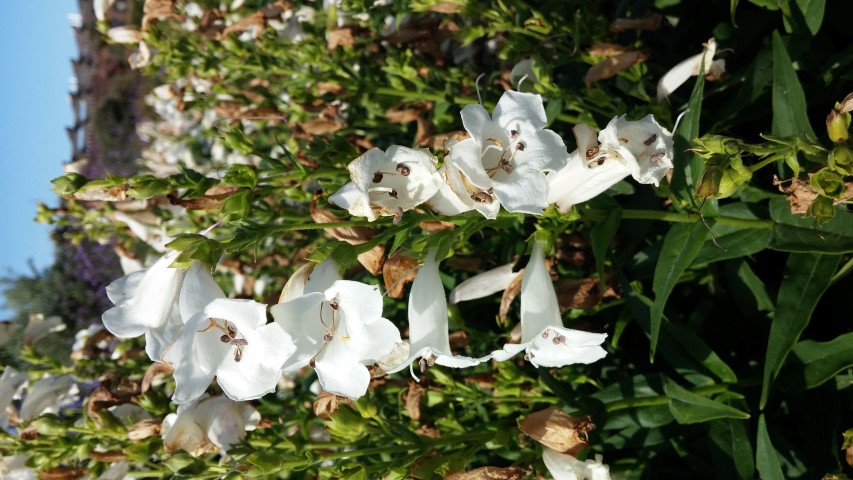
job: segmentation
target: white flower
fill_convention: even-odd
[[[224,454],[232,446],[240,442],[245,436],[246,431],[255,429],[260,420],[260,415],[250,404],[235,402],[223,396],[206,398],[179,406],[176,414],[170,414],[163,420],[161,433],[167,453],[180,449],[196,456],[221,450]]]
[[[26,346],[31,346],[51,333],[65,331],[66,327],[60,316],[55,316],[45,317],[42,313],[30,314],[29,322],[23,333],[23,344]]]
[[[169,362],[175,365],[176,390],[172,399],[175,403],[185,403],[201,397],[215,376],[223,392],[230,398],[240,401],[258,398],[274,390],[281,375],[281,367],[295,350],[294,342],[278,325],[266,323],[266,306],[251,300],[216,298],[191,317],[184,326],[180,335],[165,358]],[[195,309],[188,305],[186,311]]]
[[[525,349],[527,358],[536,367],[559,367],[577,363],[590,364],[604,357],[607,352],[600,346],[608,335],[563,328],[556,295],[544,261],[543,245],[539,242],[535,242],[530,259],[522,278],[521,295],[521,344],[506,344],[503,348],[492,353],[492,358],[498,361],[506,360]]]
[[[111,283],[106,289],[108,297],[116,306],[102,314],[103,325],[118,338],[132,338],[145,334],[146,350],[151,360],[159,362],[177,336],[183,324],[212,300],[226,296],[213,279],[207,267],[199,262],[194,262],[187,271],[168,267],[177,258],[178,252],[172,252],[165,255],[147,269],[134,272]]]
[[[30,458],[30,454],[23,454],[5,457],[0,457],[0,478],[11,480],[36,480],[39,478],[37,472],[31,468],[26,466],[26,462]]]
[[[21,406],[20,417],[24,422],[29,422],[43,413],[57,413],[61,407],[73,402],[77,397],[79,390],[73,378],[69,374],[57,377],[46,376],[34,384],[29,390]]]
[[[293,336],[296,346],[296,352],[284,366],[285,373],[296,371],[308,365],[314,367],[323,390],[357,400],[366,393],[371,378],[366,365],[371,365],[387,354],[401,341],[398,329],[388,320],[382,317],[382,298],[377,287],[347,280],[338,280],[322,293],[312,292],[287,300],[272,307],[271,311],[276,323]]]
[[[94,0],[93,7],[96,18],[98,22],[106,21],[106,17],[107,13],[111,8],[115,0]]]
[[[519,272],[514,270],[514,263],[510,263],[473,276],[458,284],[450,293],[449,301],[452,305],[463,301],[478,299],[506,289],[517,276]]]
[[[127,43],[136,44],[142,41],[142,33],[137,27],[125,25],[126,26],[113,27],[106,32],[107,37],[113,42],[122,44]]]
[[[672,167],[672,134],[658,124],[651,114],[638,121],[627,121],[624,115],[612,119],[604,130],[599,133],[596,141],[596,129],[583,124],[576,125],[573,130],[579,147],[570,156],[567,165],[562,169],[548,176],[550,187],[547,203],[556,203],[560,211],[566,212],[571,206],[588,200],[603,192],[628,175],[641,183],[659,185],[660,181]]]
[[[394,145],[385,152],[377,148],[373,148],[351,162],[348,166],[352,181],[345,185],[329,198],[330,202],[348,210],[351,215],[365,217],[372,222],[380,216],[400,216],[404,212],[422,204],[437,192],[442,181],[435,167],[435,158],[423,151]]]
[[[399,365],[390,370],[389,374],[399,371],[407,366],[411,367],[414,360],[420,358],[421,371],[434,364],[457,368],[464,368],[479,364],[481,360],[468,357],[453,355],[450,349],[448,330],[448,315],[444,289],[439,276],[438,264],[435,259],[436,249],[431,249],[424,264],[419,270],[413,282],[409,299],[408,311],[409,323],[409,357]],[[412,377],[417,378],[412,371]]]
[[[462,203],[477,210],[487,218],[495,218],[502,204],[507,211],[540,214],[547,205],[548,184],[543,171],[554,171],[562,168],[566,161],[567,153],[564,142],[555,132],[545,129],[546,118],[541,96],[534,94],[508,91],[503,94],[491,116],[481,105],[467,105],[461,112],[464,127],[472,137],[453,144],[447,158],[445,175],[451,189]],[[444,214],[441,201],[434,208]],[[457,178],[458,174],[454,168],[461,172],[462,177]]]
[[[710,38],[704,46],[704,52],[690,57],[681,62],[666,73],[660,80],[657,87],[657,99],[660,103],[692,76],[698,76],[704,59],[704,74],[716,77],[721,76],[725,71],[725,61],[721,59],[717,60],[713,60],[716,50],[716,43],[714,38]]]
[[[543,453],[543,461],[551,474],[555,480],[610,480],[609,467],[603,464],[601,455],[596,455],[594,460],[581,461],[570,455],[561,453],[544,446]]]
[[[11,405],[14,398],[23,388],[28,381],[28,377],[25,373],[19,372],[10,366],[7,366],[0,377],[0,429],[5,430],[8,426],[9,420],[7,414],[7,408]]]

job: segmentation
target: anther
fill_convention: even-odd
[[[565,342],[565,337],[562,335],[557,334],[552,340],[555,345],[558,345]]]
[[[410,174],[410,168],[404,164],[402,163],[401,163],[396,166],[396,170],[400,175],[405,176],[409,176]]]
[[[650,162],[653,163],[657,163],[661,161],[665,155],[664,153],[658,153],[650,157]]]
[[[547,339],[549,335],[549,331],[548,330],[544,330],[541,335],[542,335],[542,338]]]
[[[619,137],[619,139],[621,142],[626,144],[629,143],[629,140],[625,138],[621,137]]]
[[[524,151],[525,147],[524,143],[519,142],[516,147],[516,149],[520,151]]]
[[[426,368],[426,362],[422,357],[418,362],[420,370],[421,373],[425,372]]]
[[[337,299],[331,299],[333,300],[329,300],[329,304],[333,310],[338,310],[339,306],[339,304],[337,301]]]
[[[590,159],[596,155],[599,151],[599,146],[596,146],[591,149],[586,151],[586,156],[589,160]]]
[[[510,131],[511,135],[511,138],[516,139],[518,135],[518,131],[514,130],[512,130]]]
[[[373,183],[379,183],[382,181],[383,177],[383,173],[381,172],[377,172],[375,173],[374,174],[372,180]]]
[[[429,358],[426,361],[426,362],[428,366],[432,366],[434,365],[436,360],[437,360],[437,356],[433,354],[431,354]]]
[[[323,339],[324,343],[328,344],[329,343],[333,340],[334,336],[333,335],[330,331],[327,330],[324,335]]]
[[[658,135],[654,134],[642,143],[645,144],[643,145],[649,146],[656,141]]]
[[[389,196],[395,199],[399,198],[398,197],[398,194],[396,190],[395,189],[391,189],[390,193],[389,191],[388,194]]]
[[[475,202],[480,203],[491,204],[493,201],[493,197],[485,192],[482,191],[472,194],[471,197]]]
[[[223,334],[220,338],[221,342],[226,343],[230,343],[233,338],[227,334]]]

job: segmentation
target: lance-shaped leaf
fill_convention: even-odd
[[[691,392],[668,380],[664,387],[666,394],[669,398],[669,404],[670,410],[678,423],[683,424],[699,423],[722,418],[732,418],[745,419],[749,418],[749,414],[729,406]]]
[[[817,138],[808,120],[805,94],[794,70],[792,62],[788,54],[781,37],[778,32],[774,32],[772,37],[773,51],[773,73],[772,106],[773,115],[772,124],[772,134],[782,136],[797,136],[812,139]]]

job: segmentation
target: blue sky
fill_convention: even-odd
[[[0,34],[0,143],[0,189],[3,193],[0,203],[0,276],[7,277],[11,273],[29,273],[28,261],[32,260],[39,269],[52,264],[52,248],[48,226],[35,223],[34,219],[39,201],[55,207],[58,203],[56,195],[51,192],[50,179],[63,174],[62,164],[69,160],[71,148],[65,130],[72,122],[71,108],[68,100],[69,78],[73,75],[70,61],[78,55],[67,14],[77,12],[76,0],[18,1],[0,1],[0,18],[4,19]],[[6,314],[0,309],[0,320]]]

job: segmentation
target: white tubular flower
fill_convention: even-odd
[[[481,298],[506,289],[520,272],[513,271],[514,263],[510,263],[473,276],[458,284],[451,292],[449,298],[449,303],[454,304],[465,301]]]
[[[58,377],[46,376],[34,384],[29,390],[20,410],[20,418],[27,423],[43,413],[57,413],[61,407],[73,401],[80,392],[72,376],[64,375]]]
[[[176,365],[174,374],[176,389],[172,400],[179,405],[201,397],[215,376],[223,392],[229,397],[238,401],[255,399],[274,391],[280,377],[282,366],[295,350],[295,346],[289,335],[276,324],[266,324],[266,306],[251,300],[216,298],[188,320],[165,360]],[[188,304],[185,311],[191,311],[195,308]]]
[[[246,431],[255,430],[260,420],[260,414],[250,404],[235,402],[223,396],[205,398],[179,406],[176,414],[170,414],[163,420],[161,434],[166,452],[183,450],[194,456],[198,456],[219,451],[225,454],[230,447],[240,442],[245,436]]]
[[[543,244],[535,242],[529,262],[522,277],[521,295],[521,344],[506,344],[503,348],[492,353],[492,358],[498,361],[504,361],[522,351],[526,351],[526,359],[538,367],[560,367],[577,363],[590,364],[604,357],[607,352],[600,346],[608,335],[585,332],[563,327],[559,310],[556,294],[544,261]]]
[[[45,317],[42,313],[30,314],[29,321],[23,333],[23,344],[26,346],[31,346],[51,333],[65,331],[66,327],[60,316],[55,316]]]
[[[125,25],[125,26],[114,27],[109,29],[106,33],[107,37],[114,43],[127,44],[136,44],[142,41],[142,33],[137,27]]]
[[[26,462],[30,459],[30,454],[22,454],[12,456],[0,457],[0,478],[11,480],[36,480],[40,478],[37,472],[33,469],[26,466]]]
[[[284,366],[285,373],[293,372],[310,365],[315,368],[321,387],[326,391],[353,399],[357,399],[366,393],[371,378],[366,365],[371,365],[387,354],[401,341],[398,329],[388,320],[382,317],[382,298],[377,287],[353,281],[338,280],[322,293],[312,292],[285,301],[272,307],[271,311],[276,323],[293,337],[296,345],[296,352]]]
[[[560,453],[548,447],[544,447],[543,452],[543,460],[548,470],[555,480],[610,480],[609,467],[602,463],[603,457],[600,455],[596,455],[594,460],[581,461],[571,455]]]
[[[720,77],[725,71],[725,60],[714,60],[713,58],[716,52],[716,43],[714,38],[710,38],[704,46],[705,47],[703,52],[688,58],[678,64],[666,73],[659,81],[657,88],[657,98],[658,102],[662,102],[674,91],[684,83],[692,76],[698,76],[704,59],[704,71],[706,75],[711,75],[714,77]]]
[[[481,105],[467,105],[461,112],[463,125],[471,137],[453,145],[448,156],[446,177],[450,180],[450,187],[462,203],[477,210],[487,218],[495,219],[502,204],[507,211],[540,214],[547,205],[548,183],[543,172],[560,170],[565,164],[567,153],[565,144],[555,132],[545,129],[546,118],[541,95],[508,91],[503,94],[491,116]],[[453,168],[460,170],[462,176],[457,181],[453,180],[457,174]]]
[[[115,0],[94,0],[93,5],[94,13],[96,18],[98,22],[102,22],[106,21],[107,12],[110,10]]]
[[[147,269],[134,272],[111,283],[106,289],[108,297],[116,305],[101,316],[104,326],[115,336],[121,338],[131,338],[146,334],[146,350],[151,360],[158,361],[175,338],[185,322],[214,298],[225,296],[215,283],[204,265],[196,261],[187,271],[168,267],[177,258],[178,252],[173,252],[163,256],[153,265]]]
[[[7,366],[0,377],[0,429],[5,430],[8,426],[7,408],[12,404],[13,399],[19,391],[23,389],[28,380],[28,376],[25,373],[19,372],[10,366]]]
[[[437,193],[442,181],[436,169],[434,157],[423,151],[394,145],[385,152],[377,148],[373,148],[351,162],[348,167],[352,180],[328,198],[330,202],[348,210],[352,216],[367,217],[369,221],[375,221],[380,216],[392,216],[399,217],[403,213],[423,203]]]
[[[649,115],[638,121],[627,121],[624,115],[612,119],[604,130],[598,132],[592,127],[582,124],[576,125],[573,130],[579,147],[570,156],[567,165],[562,169],[547,176],[550,187],[547,203],[555,203],[561,212],[566,212],[571,206],[588,200],[605,191],[629,174],[640,183],[658,186],[660,181],[672,167],[672,134],[657,123],[653,116]]]
[[[411,367],[414,360],[419,358],[419,365],[422,372],[429,366],[436,364],[449,367],[464,368],[479,364],[481,360],[468,357],[453,355],[450,349],[448,329],[448,315],[444,289],[439,276],[438,264],[435,259],[436,250],[431,249],[424,264],[419,270],[413,282],[408,304],[410,356],[399,365],[390,370],[389,374],[399,371],[407,366]],[[414,379],[419,379],[411,372]]]

